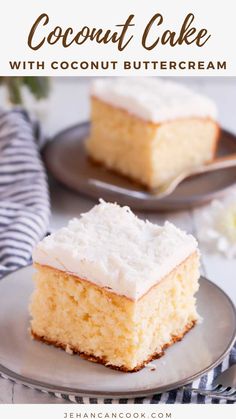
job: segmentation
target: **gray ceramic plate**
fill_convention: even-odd
[[[97,199],[99,198],[129,206],[134,209],[143,210],[175,210],[188,208],[203,204],[214,198],[221,196],[225,190],[233,186],[236,182],[236,167],[206,174],[194,177],[186,180],[168,197],[163,199],[159,199],[135,183],[130,181],[123,177],[113,173],[100,166],[93,163],[87,158],[84,145],[84,139],[88,136],[89,130],[89,123],[85,123],[70,128],[60,133],[49,142],[45,149],[44,153],[46,165],[50,173],[60,182],[71,189]],[[236,152],[236,136],[223,130],[218,152],[219,156]]]
[[[131,374],[115,371],[82,359],[78,355],[71,356],[59,349],[31,340],[28,330],[29,326],[28,304],[33,288],[32,276],[33,268],[27,267],[10,274],[0,282],[1,303],[0,308],[0,372],[17,382],[23,383],[32,387],[62,394],[103,396],[115,398],[120,397],[137,397],[162,392],[179,387],[192,381],[212,368],[220,362],[231,348],[235,337],[236,329],[236,316],[233,304],[220,288],[207,280],[202,278],[200,282],[200,289],[197,297],[199,314],[205,319],[202,323],[198,325],[186,335],[184,339],[167,350],[165,356],[154,362],[158,368],[154,371],[146,368],[139,372]]]

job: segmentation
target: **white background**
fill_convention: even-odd
[[[156,71],[135,71],[127,73],[122,70],[122,66],[116,71],[92,71],[54,70],[50,69],[49,63],[54,60],[82,61],[87,60],[153,60],[157,61],[164,60],[225,60],[229,63],[227,71],[171,71],[161,71],[161,75],[188,75],[193,76],[214,75],[221,75],[234,76],[236,67],[235,44],[236,35],[235,14],[235,0],[216,1],[196,0],[180,0],[176,2],[172,0],[149,0],[145,2],[141,0],[114,1],[106,0],[93,1],[69,0],[61,2],[54,0],[36,0],[32,3],[27,0],[16,1],[8,0],[1,9],[0,20],[0,50],[1,54],[0,67],[0,75],[23,75],[21,74],[63,76],[82,75],[86,76],[103,75],[157,75]],[[89,41],[82,45],[73,45],[68,48],[64,48],[58,43],[52,46],[46,44],[38,51],[31,50],[26,43],[30,29],[37,17],[46,11],[50,18],[49,24],[41,29],[40,36],[45,36],[58,24],[65,29],[71,26],[77,32],[85,25],[98,28],[115,28],[116,24],[124,23],[129,14],[135,14],[135,28],[131,30],[134,36],[131,42],[123,52],[118,52],[115,44],[104,45]],[[198,29],[207,28],[212,37],[201,49],[195,45],[184,45],[172,47],[159,45],[152,51],[148,51],[142,48],[140,39],[144,29],[151,17],[158,12],[164,16],[164,23],[158,28],[154,28],[152,32],[153,39],[167,29],[179,31],[185,16],[191,12],[196,15],[195,24]],[[23,60],[44,61],[48,64],[45,71],[39,70],[13,72],[9,68],[9,60]]]
[[[140,419],[142,417],[132,416],[133,413],[138,414],[145,413],[145,419],[166,419],[166,414],[171,413],[171,419],[197,419],[201,416],[211,419],[222,419],[222,414],[229,419],[233,419],[235,411],[234,405],[221,406],[217,405],[177,405],[168,405],[164,406],[152,405],[122,405],[118,404],[114,405],[71,405],[68,409],[68,406],[32,405],[4,406],[0,407],[0,413],[2,418],[7,419],[17,419],[21,418],[28,419],[47,419],[51,418],[56,419],[63,419],[66,412],[68,418],[75,419],[76,417],[76,413],[81,414],[81,419],[86,413],[89,417],[90,412],[100,414],[96,419],[103,419],[104,415],[109,412],[111,417],[111,413],[116,413],[118,419],[119,419],[118,413],[121,413],[120,419],[133,419],[135,418]],[[156,415],[152,418],[151,414]],[[103,416],[100,415],[102,411]]]

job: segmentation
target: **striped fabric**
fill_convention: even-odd
[[[5,274],[22,266],[26,265],[30,262],[32,249],[35,243],[45,235],[47,229],[49,216],[49,201],[47,183],[43,166],[39,155],[37,142],[41,139],[40,133],[35,124],[32,124],[26,113],[18,110],[4,112],[0,110],[0,277]]]
[[[207,374],[196,380],[190,385],[186,386],[186,389],[181,388],[181,389],[174,390],[164,393],[151,396],[153,397],[130,399],[112,399],[81,397],[69,396],[56,393],[56,397],[79,404],[123,404],[191,404],[231,404],[235,402],[229,401],[221,400],[203,396],[199,394],[191,392],[191,387],[207,388],[218,375],[230,366],[236,363],[236,344],[235,344],[229,355],[224,360],[221,364]]]
[[[66,395],[54,392],[49,392],[45,390],[38,390],[51,396],[55,396],[65,401],[80,404],[191,404],[232,404],[236,402],[230,401],[226,401],[222,399],[216,399],[209,397],[207,397],[191,392],[191,387],[198,387],[202,389],[207,388],[218,375],[232,365],[236,363],[236,344],[229,355],[224,359],[222,363],[208,373],[189,385],[179,389],[160,394],[153,395],[152,397],[144,398],[126,399],[128,398],[116,399],[106,398],[84,397]],[[29,385],[24,386],[34,389]],[[3,379],[8,377],[2,375]]]
[[[32,248],[36,242],[44,236],[47,230],[49,215],[49,201],[47,183],[43,166],[39,156],[38,147],[40,139],[39,130],[35,130],[35,125],[31,123],[26,113],[19,111],[4,112],[0,111],[0,277],[13,270],[30,263]],[[175,390],[148,398],[128,399],[122,399],[118,400],[68,396],[51,393],[56,396],[75,403],[118,403],[122,404],[147,403],[155,404],[172,403],[226,403],[222,400],[216,400],[191,393],[191,385],[185,390],[181,389]],[[236,346],[219,366],[193,383],[194,387],[206,388],[218,374],[229,366],[236,362]]]

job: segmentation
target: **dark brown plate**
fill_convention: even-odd
[[[123,205],[129,205],[131,208],[141,210],[177,210],[189,208],[206,203],[212,199],[217,198],[236,183],[236,167],[220,170],[190,178],[181,183],[171,195],[162,199],[156,197],[146,190],[137,184],[119,175],[109,171],[102,167],[91,162],[87,157],[84,145],[84,140],[88,136],[90,123],[83,123],[67,129],[55,136],[47,145],[44,151],[44,155],[47,169],[56,179],[64,185],[75,191],[97,199],[102,198],[108,201],[116,202]],[[236,136],[224,130],[223,129],[217,155],[223,155],[236,153]]]

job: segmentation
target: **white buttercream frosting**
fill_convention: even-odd
[[[185,233],[167,221],[163,227],[140,219],[133,214],[129,208],[101,201],[99,205],[94,206],[90,211],[84,214],[78,219],[72,219],[67,226],[46,237],[38,244],[33,253],[34,262],[67,272],[96,284],[120,295],[136,300],[146,293],[150,288],[158,282],[197,249],[197,243],[194,237]]]
[[[122,109],[140,118],[151,122],[158,123],[181,118],[196,117],[217,119],[217,110],[215,104],[211,99],[191,90],[182,84],[177,83],[155,78],[122,78],[120,79],[114,78],[112,79],[100,79],[92,83],[91,94],[102,101],[111,105]]]

